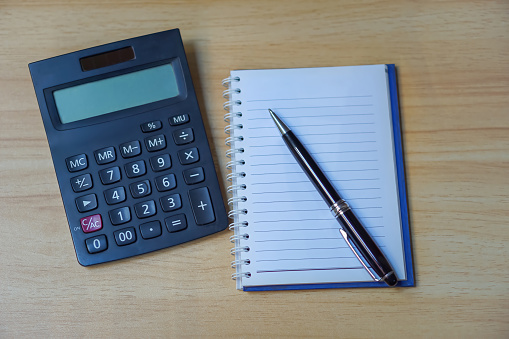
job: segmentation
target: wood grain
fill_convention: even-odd
[[[250,1],[55,1],[0,1],[0,337],[354,337],[395,337],[498,338],[509,337],[509,274],[505,261],[509,256],[509,174],[509,1]],[[144,256],[90,268],[79,267],[75,256],[27,63],[84,48],[177,27],[181,30],[221,178],[226,177],[221,80],[233,69],[306,67],[388,63],[397,64],[417,288],[399,289],[353,289],[247,293],[236,291],[231,276],[228,232]]]

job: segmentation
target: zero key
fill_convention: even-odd
[[[206,186],[201,188],[195,189],[189,191],[189,196],[193,212],[197,225],[204,225],[215,221],[215,217],[213,207],[208,189]]]

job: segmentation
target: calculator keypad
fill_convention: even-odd
[[[187,166],[200,162],[199,148],[192,145],[197,141],[193,127],[179,128],[170,127],[170,131],[163,131],[164,123],[158,119],[139,125],[146,137],[119,144],[118,147],[108,145],[93,152],[92,156],[97,164],[91,167],[86,154],[77,154],[66,159],[67,168],[71,173],[90,168],[87,172],[71,178],[70,183],[73,192],[79,193],[94,188],[93,193],[75,196],[75,200],[77,212],[85,214],[101,206],[107,206],[107,215],[95,214],[80,218],[81,232],[94,235],[85,239],[85,246],[89,254],[99,253],[112,250],[115,246],[126,248],[130,245],[142,241],[152,242],[166,234],[180,234],[188,231],[190,219],[198,226],[210,224],[216,220],[208,187],[196,187],[205,180],[205,167],[201,166]],[[169,126],[178,126],[188,123],[190,119],[188,113],[169,117]],[[98,181],[94,187],[95,174]],[[178,161],[177,166],[171,161]],[[100,189],[103,194],[97,194]]]

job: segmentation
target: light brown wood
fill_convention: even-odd
[[[509,271],[507,267],[509,231],[509,1],[496,1],[214,1],[23,1],[0,1],[0,337],[252,337],[467,337],[500,338],[509,336]],[[306,67],[388,63],[397,64],[417,288],[397,289],[349,289],[248,293],[237,291],[231,278],[228,232],[144,256],[89,268],[80,267],[76,260],[27,63],[109,42],[178,27],[181,31],[221,177],[226,177],[221,80],[233,69]]]

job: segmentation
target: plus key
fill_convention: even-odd
[[[204,225],[215,221],[215,217],[213,208],[209,192],[207,187],[200,188],[189,191],[189,196],[193,212],[197,225]]]

